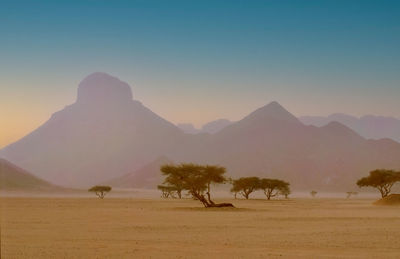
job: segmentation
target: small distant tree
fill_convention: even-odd
[[[175,195],[177,192],[176,188],[174,186],[158,185],[157,187],[162,193],[161,197],[163,198],[167,198],[171,197],[172,198],[176,198]]]
[[[357,192],[350,191],[345,193],[347,194],[346,198],[349,199],[352,195],[356,195],[359,193]]]
[[[231,187],[230,192],[233,193],[234,197],[234,199],[238,199],[237,198],[238,191],[236,191],[232,188]],[[228,178],[227,182],[232,185],[234,181],[234,179],[230,178]]]
[[[289,191],[290,193],[289,187],[289,183],[286,182],[278,179],[269,179],[263,178],[265,179],[261,179],[259,184],[259,188],[262,189],[267,198],[267,200],[270,200],[272,196],[273,197],[274,197],[278,195],[283,191],[287,192]]]
[[[315,197],[317,193],[318,192],[314,190],[313,189],[310,193],[312,197]]]
[[[187,190],[193,197],[195,199],[199,200],[206,208],[211,207],[235,207],[230,203],[223,203],[217,204],[212,201],[210,193],[210,185],[213,184],[223,183],[225,179],[223,175],[225,172],[225,168],[217,166],[203,166],[195,164],[188,163],[184,163],[179,165],[165,165],[161,167],[161,171],[166,177],[164,183],[170,185],[179,185],[183,190]],[[207,195],[207,199],[204,195],[205,191]]]
[[[257,177],[243,177],[232,181],[232,185],[231,192],[235,194],[235,199],[237,193],[241,194],[245,199],[249,199],[250,194],[258,189],[260,184],[260,179]]]
[[[367,177],[362,178],[357,181],[357,185],[361,188],[362,187],[372,187],[378,189],[382,197],[383,198],[389,195],[391,191],[391,189],[395,183],[400,181],[400,172],[396,172],[392,170],[378,169],[377,170],[371,171]]]
[[[288,200],[288,197],[291,193],[291,191],[289,187],[289,183],[287,186],[284,186],[280,189],[279,194],[284,196],[286,200],[287,198]]]
[[[106,193],[110,192],[112,188],[109,186],[94,186],[92,187],[87,191],[92,192],[93,192],[101,199],[103,199],[105,197]]]
[[[167,174],[163,172],[164,175],[167,175],[167,177],[163,183],[167,185],[161,185],[164,187],[169,187],[167,188],[161,188],[163,189],[168,192],[170,196],[172,192],[176,193],[179,199],[183,198],[182,197],[182,192],[184,189],[183,183],[182,182],[178,174],[175,174],[171,173]],[[172,169],[167,166],[169,165],[165,165],[166,170],[169,170]]]

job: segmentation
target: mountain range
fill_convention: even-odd
[[[206,133],[213,134],[232,124],[233,122],[227,119],[218,119],[213,121],[212,121],[205,124],[199,129],[195,128],[193,124],[189,123],[181,123],[177,124],[177,128],[178,127],[184,132],[188,134],[193,134]]]
[[[321,127],[335,121],[340,123],[350,128],[366,139],[377,139],[390,138],[400,143],[400,120],[394,117],[370,115],[359,117],[349,115],[340,113],[336,113],[325,117],[323,116],[302,116],[298,117],[300,121],[306,125],[313,125],[319,127]],[[194,134],[205,133],[214,134],[235,122],[233,122],[227,119],[218,119],[205,124],[200,128],[195,128],[193,124],[189,123],[180,123],[175,125],[187,134]]]
[[[390,138],[400,143],[400,120],[394,117],[370,115],[366,115],[361,117],[357,117],[345,114],[337,113],[325,117],[323,116],[300,116],[298,120],[307,125],[313,125],[319,127],[321,127],[335,121],[340,123],[350,128],[366,139],[377,139]],[[200,128],[195,128],[193,124],[189,123],[180,123],[176,125],[187,134],[194,134],[205,133],[214,134],[235,122],[225,119],[219,119],[205,124]]]
[[[331,122],[321,127],[306,125],[276,102],[268,103],[237,122],[231,122],[216,131],[205,134],[186,134],[181,129],[157,115],[133,98],[129,85],[105,73],[94,73],[85,78],[79,85],[77,99],[75,103],[52,115],[50,119],[37,129],[20,140],[0,150],[1,156],[40,177],[55,184],[74,187],[87,187],[95,184],[107,182],[117,187],[153,187],[161,183],[157,169],[162,163],[187,162],[218,164],[226,167],[229,176],[234,178],[244,176],[276,177],[290,182],[294,188],[308,190],[312,188],[332,190],[355,188],[355,181],[372,170],[378,168],[400,169],[400,144],[390,139],[368,140],[340,122]]]
[[[369,115],[363,116],[359,118],[354,116],[339,113],[335,113],[326,117],[320,116],[303,116],[298,118],[306,125],[312,125],[320,127],[326,125],[332,121],[336,121],[341,123],[352,129],[362,136],[368,139],[376,139],[389,138],[394,140],[400,143],[400,119],[392,117]]]

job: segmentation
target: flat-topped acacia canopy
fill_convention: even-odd
[[[87,191],[91,192],[95,192],[97,196],[101,199],[103,199],[106,193],[110,192],[112,188],[109,186],[94,186],[92,187]]]

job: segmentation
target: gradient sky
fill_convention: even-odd
[[[131,85],[134,97],[155,112],[173,123],[190,122],[197,126],[218,118],[238,120],[253,110],[275,99],[295,115],[327,115],[336,111],[356,115],[373,114],[400,117],[400,1],[152,1],[12,1],[0,2],[0,147],[17,140],[46,121],[52,113],[75,101],[77,85],[87,75],[96,71],[103,71],[118,77]]]

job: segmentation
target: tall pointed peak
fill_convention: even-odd
[[[273,101],[269,103],[258,109],[258,110],[262,111],[275,112],[282,112],[289,113],[283,106],[276,101]]]
[[[100,72],[96,72],[89,75],[81,81],[79,85],[78,90],[77,103],[84,103],[97,104],[113,102],[124,102],[132,100],[132,94],[130,86],[126,83],[106,73]]]
[[[296,123],[300,123],[298,119],[284,108],[284,107],[277,102],[275,101],[274,101],[256,110],[243,119],[246,120],[265,120],[272,119],[280,121],[292,122]]]
[[[273,101],[271,102],[264,106],[274,107],[278,107],[283,108],[277,101]]]

